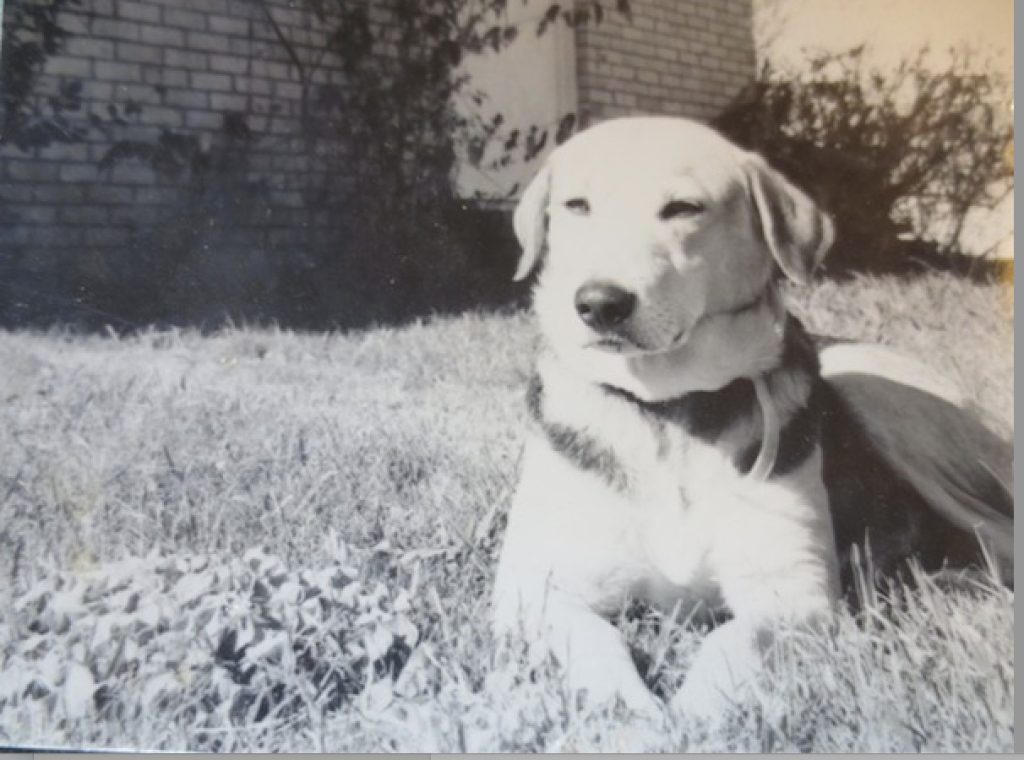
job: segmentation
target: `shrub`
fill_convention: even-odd
[[[812,56],[805,73],[783,76],[766,63],[755,80],[716,121],[716,127],[741,145],[759,151],[830,211],[837,222],[837,241],[826,267],[832,274],[854,270],[903,271],[913,266],[915,257],[925,256],[934,263],[950,265],[958,259],[965,220],[972,208],[993,208],[1012,187],[1013,167],[1008,157],[1013,136],[1006,102],[1007,84],[992,72],[979,72],[969,50],[952,50],[946,66],[932,69],[926,48],[887,73],[867,67],[863,46],[841,53],[823,53]]]
[[[264,283],[249,283],[260,297],[229,299],[198,286],[182,291],[204,306],[219,300],[232,316],[273,318],[286,324],[316,327],[400,321],[419,314],[501,303],[523,294],[510,284],[516,249],[503,214],[457,197],[451,184],[458,153],[482,163],[489,144],[502,144],[498,163],[534,156],[548,143],[548,128],[515,129],[498,114],[486,114],[486,99],[460,67],[467,54],[503,50],[522,30],[506,21],[507,0],[392,0],[385,2],[303,0],[299,5],[309,25],[301,37],[277,19],[278,4],[269,0],[246,0],[270,29],[300,93],[294,131],[276,143],[289,170],[274,179],[275,190],[300,200],[281,210],[270,195],[262,218],[283,215],[298,235],[279,244],[260,234],[258,222],[248,226],[254,248],[261,248],[270,267]],[[199,154],[194,137],[165,132],[157,143],[121,141],[103,159],[107,166],[126,160],[141,160],[193,198],[186,211],[135,258],[153,262],[152,272],[165,272],[186,262],[224,258],[223,248],[210,247],[205,228],[238,226],[239,217],[203,205],[213,198],[241,198],[227,210],[263,209],[263,197],[254,205],[252,179],[259,175],[226,154],[238,139]],[[542,14],[528,23],[527,33],[543,34],[554,23],[599,23],[605,12],[601,1],[577,5],[549,3]],[[248,152],[276,150],[270,139],[253,130],[244,140]],[[576,120],[567,113],[551,131],[554,142],[568,137]],[[195,321],[195,303],[162,310],[182,321]],[[186,269],[174,279],[196,278],[195,268]],[[616,12],[628,14],[628,2],[617,1]],[[205,229],[188,233],[188,221]],[[457,109],[456,101],[472,104],[472,109]],[[244,263],[240,263],[238,280],[245,281]],[[160,275],[161,293],[168,278]]]

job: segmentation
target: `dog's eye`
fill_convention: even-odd
[[[703,205],[697,202],[678,200],[672,200],[665,204],[660,210],[658,215],[661,220],[668,220],[678,218],[692,217],[702,212],[704,209]]]
[[[589,203],[585,198],[577,197],[565,201],[564,206],[573,213],[579,215],[586,215],[590,213],[590,207]]]

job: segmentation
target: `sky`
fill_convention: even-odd
[[[754,0],[756,42],[760,53],[779,63],[799,58],[800,48],[822,48],[837,50],[868,42],[874,59],[882,66],[892,64],[927,43],[937,52],[962,42],[975,46],[1000,69],[1012,75],[1012,20],[1013,8],[1011,0]]]
[[[753,0],[755,43],[760,61],[768,56],[777,70],[800,66],[807,49],[844,50],[868,42],[867,63],[885,70],[929,44],[939,66],[947,48],[965,43],[977,49],[978,58],[1012,79],[1012,0]],[[502,54],[473,56],[468,67],[476,85],[489,92],[496,109],[520,124],[546,124],[573,107],[569,88],[558,85],[565,78],[572,79],[572,45],[565,39],[567,32],[559,27],[558,33],[539,38],[527,33]],[[964,240],[975,253],[999,246],[999,256],[1012,256],[1012,196],[997,212],[976,214]],[[463,192],[500,192],[527,180],[536,166],[517,163],[503,170],[482,172],[462,163],[458,181]],[[533,19],[549,0],[510,3],[510,15],[516,20]]]
[[[867,42],[866,63],[884,70],[928,45],[939,66],[949,47],[967,44],[975,50],[977,61],[1005,74],[1011,84],[1013,73],[1013,0],[753,0],[755,19],[755,44],[760,62],[768,58],[775,69],[785,71],[798,67],[810,50],[841,51]],[[981,211],[974,214],[963,236],[968,252],[982,252],[994,247],[999,257],[1013,257],[1013,194],[993,212]],[[1008,99],[1007,109],[1014,106]]]

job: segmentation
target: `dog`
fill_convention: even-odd
[[[787,310],[779,293],[782,277],[806,285],[834,240],[833,222],[813,201],[757,155],[741,150],[707,126],[676,117],[629,117],[592,126],[557,147],[523,193],[512,220],[522,251],[515,279],[537,276],[532,299],[543,337],[526,397],[532,420],[495,577],[492,620],[497,634],[517,633],[559,660],[571,687],[596,705],[618,698],[640,713],[659,714],[660,704],[639,675],[620,633],[608,619],[631,596],[665,608],[725,609],[732,617],[707,634],[670,708],[684,714],[708,719],[723,715],[764,670],[766,652],[780,626],[827,627],[852,580],[855,550],[868,538],[876,571],[893,574],[913,555],[928,567],[983,562],[982,541],[1012,575],[1012,499],[998,478],[970,455],[994,436],[968,419],[955,389],[931,377],[927,369],[886,349],[856,344],[820,345]]]

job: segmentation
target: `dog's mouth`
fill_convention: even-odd
[[[688,326],[681,328],[667,344],[660,346],[647,345],[634,337],[622,333],[604,334],[585,344],[584,348],[597,350],[627,356],[650,356],[666,354],[679,349],[686,345],[700,326],[712,319],[723,317],[735,317],[758,308],[769,295],[767,290],[737,305],[721,311],[702,314]]]
[[[620,334],[610,335],[602,335],[584,345],[584,348],[610,353],[630,356],[653,355],[667,353],[680,347],[688,341],[693,331],[693,325],[680,330],[673,339],[663,346],[650,346],[632,337]]]

